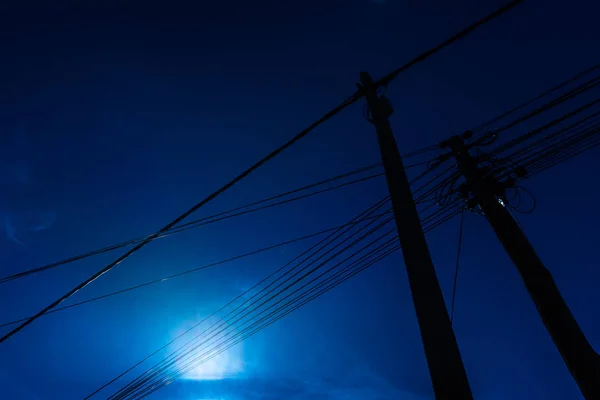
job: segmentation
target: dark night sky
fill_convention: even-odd
[[[2,184],[1,215],[34,210],[55,216],[46,230],[16,234],[23,246],[11,241],[6,232],[0,239],[2,276],[155,231],[353,93],[361,69],[379,77],[503,4],[499,1],[300,1],[202,2],[195,9],[106,8],[0,10],[0,102],[0,166],[3,180],[23,176],[23,191]],[[429,399],[433,396],[401,254],[396,254],[242,343],[209,368],[223,380],[181,380],[150,397],[157,399]],[[584,1],[528,1],[468,37],[400,76],[387,90],[396,110],[391,120],[402,153],[430,145],[481,123],[598,61],[597,5]],[[80,399],[284,263],[310,244],[304,242],[44,317],[0,346],[0,399]],[[517,273],[484,219],[467,213],[456,305],[455,329],[475,397],[482,400],[511,399],[581,399],[581,395],[544,328]],[[153,243],[69,300],[78,301],[341,224],[387,193],[383,178],[299,202],[204,227]],[[599,169],[597,149],[525,182],[539,203],[535,212],[519,219],[593,346],[600,350],[600,325],[595,304],[600,304],[597,238],[599,188],[593,172]],[[205,216],[380,161],[373,127],[363,119],[361,102],[336,117],[198,212]],[[0,323],[32,314],[120,254],[119,250],[0,286]],[[427,236],[445,298],[451,295],[459,222],[455,218]]]

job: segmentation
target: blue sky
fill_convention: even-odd
[[[16,234],[22,245],[4,235],[0,240],[1,272],[4,276],[155,231],[353,93],[361,70],[381,76],[501,5],[501,1],[319,1],[296,2],[244,2],[214,3],[186,11],[144,8],[114,9],[86,6],[75,9],[2,10],[1,136],[2,214],[29,213]],[[401,255],[396,254],[231,349],[226,360],[212,367],[219,380],[179,380],[151,397],[157,399],[417,399],[431,399],[433,395]],[[307,241],[44,317],[0,346],[0,398],[80,399],[258,281],[312,244]],[[527,1],[506,15],[398,77],[386,92],[396,110],[391,120],[402,153],[430,145],[472,127],[597,62],[597,4],[578,0],[565,3]],[[456,305],[455,331],[476,399],[580,399],[580,394],[539,319],[517,273],[484,219],[467,213]],[[302,201],[196,229],[153,243],[69,300],[79,301],[344,223],[387,193],[381,178]],[[535,247],[553,274],[565,298],[593,346],[600,349],[600,324],[592,305],[599,304],[596,231],[600,215],[596,205],[600,190],[589,177],[598,167],[596,150],[525,182],[539,202],[536,211],[519,219]],[[349,108],[201,210],[200,218],[380,161],[375,134],[362,115],[362,103]],[[3,322],[28,316],[121,254],[115,251],[0,286],[0,314]],[[450,300],[459,222],[455,218],[427,236],[445,298]],[[137,375],[112,386],[113,392]],[[42,221],[46,229],[30,230]]]

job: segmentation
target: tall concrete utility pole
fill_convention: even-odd
[[[388,118],[392,111],[387,99],[378,95],[376,86],[367,72],[360,73],[362,86],[358,85],[364,92],[376,131],[388,186],[390,194],[398,233],[424,348],[435,395],[437,400],[472,400],[473,398],[459,350],[425,238],[409,184]]]
[[[537,308],[542,320],[586,400],[600,400],[600,357],[590,345],[559,291],[550,273],[545,267],[517,222],[499,200],[504,194],[504,186],[492,176],[486,174],[480,169],[476,160],[470,155],[462,137],[454,136],[446,143],[450,148],[461,172],[466,178],[466,191],[473,195],[488,221],[521,275],[527,289]]]

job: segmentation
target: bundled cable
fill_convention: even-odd
[[[220,329],[221,334],[225,334],[223,329],[227,329],[226,324],[234,324],[240,321],[239,314],[246,309],[244,316],[250,314],[267,303],[264,302],[257,306],[256,304],[259,300],[251,301],[256,298],[256,294],[241,305],[242,309],[238,310],[236,314],[224,323],[219,324],[204,332],[196,337],[197,338],[212,334],[201,343],[190,349],[190,342],[186,343],[183,347],[189,349],[185,352],[181,349],[165,359],[166,364],[161,362],[148,370],[129,385],[110,398],[140,398],[147,393],[148,390],[152,390],[161,385],[171,381],[174,377],[172,375],[174,366],[181,365],[182,360],[187,360],[192,363],[185,368],[191,368],[198,361],[204,362],[210,351],[206,350],[200,355],[198,355],[199,348],[208,346],[211,340],[214,339],[212,343],[216,346],[226,346],[225,342],[219,344],[215,344],[215,337],[219,337],[215,334],[215,329]],[[391,217],[373,228],[365,234],[346,245],[343,249],[311,269],[309,272],[313,273],[337,256],[357,245],[362,240],[380,230],[391,221]],[[442,208],[423,220],[424,224],[430,228],[426,229],[432,229],[460,212],[460,207],[450,212]],[[342,261],[337,263],[328,270],[330,272],[335,269],[340,267],[343,263],[359,253],[365,250],[375,243],[369,243],[360,250]],[[377,240],[383,240],[384,237],[389,236],[395,230],[392,226],[386,233],[380,236]],[[293,277],[297,276],[301,272],[305,272],[308,267],[314,265],[312,263],[298,271]],[[336,247],[346,242],[350,239],[356,236],[356,234],[350,236]],[[282,290],[287,290],[296,283],[289,284]],[[274,289],[258,299],[262,299],[272,293]],[[333,249],[328,249],[325,254],[330,254]],[[190,359],[194,353],[198,359]],[[397,244],[397,239],[392,236],[394,243]],[[235,316],[239,316],[237,320],[231,321]],[[316,259],[321,260],[324,255],[322,255]],[[275,287],[279,288],[283,285],[280,284]],[[246,308],[252,307],[249,312]],[[305,275],[300,275],[303,280]],[[391,246],[390,242],[385,244]],[[276,296],[271,298],[272,301]]]
[[[286,268],[290,267],[291,263],[302,261],[301,258],[310,252],[322,250],[322,245],[335,238],[334,232],[332,234],[297,257],[289,263],[264,279],[246,292],[246,293],[239,296],[206,318],[200,321],[188,330],[184,332],[167,344],[116,377],[91,394],[87,398],[91,397],[143,363],[182,337],[198,327],[209,318],[213,317],[218,313],[225,309],[230,307],[241,298],[251,292],[256,288],[274,278]],[[457,215],[460,211],[461,207],[457,202],[439,210],[425,218],[422,223],[427,224],[429,230],[438,226]],[[370,210],[365,211],[349,222],[356,222],[357,220],[366,219],[366,215]],[[421,212],[423,212],[435,205],[433,202]],[[383,204],[381,202],[374,205],[374,207],[379,207]],[[256,295],[247,300],[246,303],[251,301],[257,296]],[[389,199],[381,199],[387,203]],[[183,346],[189,346],[190,342],[188,342]],[[421,196],[420,200],[424,200]],[[341,233],[337,232],[338,236]]]
[[[577,81],[583,77],[589,74],[600,70],[600,64],[596,64],[588,68],[587,68],[557,85],[539,94],[523,103],[516,106],[511,109],[472,129],[472,132],[478,132],[486,129],[505,118],[533,104],[539,100]]]
[[[360,251],[354,253],[317,275],[320,270],[334,259],[386,227],[394,218],[387,218],[375,224],[371,222],[349,235],[339,243],[316,257],[317,251],[311,255],[314,259],[307,258],[259,291],[255,299],[243,303],[238,307],[236,312],[229,313],[221,323],[215,324],[201,335],[202,341],[183,352],[175,356],[165,363],[159,368],[150,369],[148,376],[132,384],[129,389],[125,389],[124,396],[133,391],[138,391],[140,387],[149,387],[154,382],[163,378],[171,373],[171,368],[186,363],[201,350],[203,345],[219,345],[218,342],[227,339],[237,330],[244,332],[244,326],[295,295],[310,285],[333,271],[342,264],[385,237],[390,235],[394,228],[385,229],[385,233],[363,246]],[[125,398],[120,396],[110,398]],[[361,231],[367,231],[360,235]],[[253,326],[255,322],[249,326]],[[342,247],[347,242],[349,243]]]
[[[165,276],[132,286],[71,304],[56,308],[46,315],[51,315],[58,312],[70,309],[118,295],[123,294],[180,277],[209,268],[221,265],[283,246],[294,243],[310,239],[336,230],[349,225],[356,225],[363,221],[354,221],[337,227],[327,229],[286,241],[250,252],[194,268],[175,274]],[[414,193],[421,193],[416,200],[416,204],[431,204],[421,209],[421,213],[425,211],[433,205],[431,199],[436,190],[443,186],[447,185],[447,181],[451,175],[449,174],[450,168],[448,168],[424,184],[415,188]],[[415,178],[410,181],[413,186],[442,164],[438,163],[432,165],[425,173],[420,174]],[[0,324],[0,328],[28,320],[28,318],[21,318],[21,319],[5,322]],[[384,213],[388,214],[392,212],[390,208]],[[365,217],[366,220],[373,217]]]
[[[600,85],[600,63],[584,70],[573,77],[523,103],[504,113],[469,131],[472,134],[474,134],[472,143],[481,145],[485,145],[494,141],[502,134],[536,117],[545,115],[545,113],[554,109],[567,103],[571,103],[578,98],[596,88]],[[510,117],[514,117],[513,119],[498,127],[492,127]],[[535,107],[522,115],[515,116],[518,112],[527,110],[530,106]],[[543,103],[537,105],[541,100],[551,95],[555,96]],[[586,80],[582,83],[576,83],[585,77]],[[562,90],[567,90],[562,93],[559,92]],[[573,83],[577,85],[572,87]]]
[[[492,167],[489,172],[502,181],[515,182],[526,177],[530,177],[540,172],[565,161],[597,146],[600,139],[599,133],[600,127],[600,109],[569,124],[561,129],[549,132],[543,137],[524,146],[515,149],[510,153],[492,163]],[[530,132],[522,136],[528,136]]]

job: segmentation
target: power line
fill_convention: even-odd
[[[575,98],[600,85],[600,77],[596,77],[586,82],[542,106],[500,128],[493,132],[497,134],[514,127],[523,122],[566,102],[571,101]]]
[[[523,164],[527,172],[526,179],[573,158],[600,145],[600,126],[596,126],[588,131],[581,137],[573,141],[560,147],[549,149],[538,157],[532,160],[528,163]]]
[[[340,112],[344,109],[358,100],[360,96],[354,94],[308,127],[297,134],[291,139],[276,149],[271,152],[214,192],[201,201],[196,204],[167,224],[157,232],[148,237],[121,256],[61,296],[27,320],[0,338],[0,344],[43,315],[104,274],[141,249],[161,234],[167,232],[194,212],[226,191],[266,163],[307,135],[317,127]]]
[[[510,2],[483,18],[457,33],[445,41],[430,49],[420,54],[408,63],[393,71],[376,82],[376,86],[386,86],[401,73],[413,66],[425,60],[434,54],[448,46],[465,37],[481,26],[500,16],[522,2],[524,0],[516,0]]]
[[[260,200],[182,224],[180,224],[166,232],[156,237],[163,238],[169,236],[212,223],[251,213],[313,196],[366,181],[384,175],[381,173],[372,175],[343,183],[339,185],[289,199],[261,206],[259,205],[284,197],[330,183],[380,167],[382,163],[376,163],[330,178]],[[51,269],[83,259],[142,242],[152,235],[146,235],[146,236],[133,239],[75,256],[56,262],[8,276],[0,278],[0,284],[13,280]],[[244,210],[254,206],[260,206],[249,210]]]
[[[139,381],[129,388],[135,390],[141,386],[148,383],[150,378],[154,377],[158,374],[164,372],[168,373],[168,366],[180,361],[189,355],[193,355],[194,350],[198,349],[204,344],[209,342],[216,337],[218,341],[218,335],[227,331],[230,327],[234,327],[237,322],[241,321],[244,317],[249,315],[275,299],[280,295],[284,293],[298,283],[305,279],[310,275],[317,271],[338,255],[354,246],[359,242],[379,230],[392,220],[389,218],[362,235],[357,239],[347,245],[339,251],[303,274],[299,276],[296,280],[281,289],[280,288],[293,279],[298,276],[301,272],[305,271],[313,265],[315,261],[319,261],[326,253],[289,277],[257,299],[248,305],[251,309],[241,316],[239,311],[235,313],[221,323],[217,325],[206,333],[216,332],[209,336],[199,344],[188,350],[184,353],[174,358],[170,357],[170,361],[162,366],[159,370],[146,378]],[[320,277],[328,271],[325,272],[294,291],[282,299],[277,300],[276,302],[253,317],[250,321],[260,315],[272,308]],[[383,237],[393,231],[390,229]],[[226,336],[231,335],[232,331],[224,335]],[[278,289],[280,289],[275,294],[271,294]],[[237,309],[245,310],[241,306]],[[255,307],[254,305],[259,302],[261,303]],[[337,263],[336,266],[338,266],[342,263]],[[122,394],[127,394],[126,391]],[[224,325],[228,325],[223,328]]]
[[[297,283],[305,279],[310,275],[314,273],[343,252],[378,230],[390,222],[393,218],[387,218],[382,222],[380,222],[336,253],[321,262],[320,261],[346,242],[350,240],[361,232],[373,224],[377,222],[377,219],[371,220],[337,244],[320,255],[301,268],[300,266],[346,233],[350,231],[350,227],[341,233],[337,234],[323,245],[310,256],[306,257],[294,267],[286,271],[285,273],[262,289],[251,298],[247,300],[226,315],[227,319],[218,324],[213,324],[213,327],[209,333],[220,330],[224,325],[236,323],[244,317],[239,315],[247,309],[245,308],[257,309],[274,299]],[[173,359],[169,357],[158,364],[162,364],[158,371],[164,371],[169,364],[176,361],[182,357],[182,354]],[[383,205],[383,203],[371,209],[367,215],[374,212]],[[146,374],[151,373],[152,370],[156,370],[157,365],[146,372]],[[203,343],[213,338],[217,333],[206,339]],[[148,378],[141,379],[140,382],[145,382]],[[293,283],[287,283],[296,278]],[[183,356],[191,351],[189,349]],[[246,311],[246,315],[252,311]],[[260,302],[258,306],[255,305]]]
[[[153,392],[152,387],[151,388],[152,383],[148,384],[148,381],[149,377],[146,373],[141,376],[142,377],[146,376],[146,379],[144,379],[140,380],[139,378],[135,380],[137,381],[132,382],[133,386],[131,384],[129,385],[128,386],[130,390],[125,389],[125,391],[121,390],[118,394],[114,395],[119,397],[111,397],[114,398],[120,398],[118,399],[125,398],[122,396],[128,396],[126,395],[131,394],[135,395],[137,393],[132,393],[132,389],[134,391],[138,391],[137,395],[139,396],[135,398],[143,397],[150,393],[139,393],[140,385],[145,383],[147,388],[149,387]],[[260,319],[262,320],[257,321],[252,325],[254,325],[267,318],[274,313],[274,312],[264,317]],[[156,366],[147,371],[147,372],[154,371],[156,371]],[[216,335],[214,335],[210,338],[206,339],[203,343],[205,343],[213,337]],[[218,343],[217,347],[219,347],[223,346],[223,342],[221,342],[220,346]],[[198,337],[208,331],[206,331],[196,336]],[[167,379],[169,380],[165,383],[169,383],[173,380],[171,379]],[[224,349],[221,350],[223,351],[232,346],[228,346]],[[244,332],[237,332],[239,333],[235,336],[239,336],[239,335]],[[230,344],[233,345],[240,341],[235,341],[237,342]],[[283,307],[288,306],[286,305],[282,306],[278,310],[282,308]],[[392,233],[393,229],[388,232],[388,233]],[[167,377],[171,375],[173,375],[168,373]],[[186,354],[190,354],[189,350]],[[388,241],[387,245],[391,244]],[[227,340],[230,340],[235,338],[231,338]],[[206,359],[202,361],[205,363]],[[163,377],[163,384],[165,380]],[[369,246],[365,246],[366,249]],[[253,312],[251,311],[246,314]],[[249,329],[250,328],[246,328],[245,330]],[[209,351],[204,354],[211,352]],[[156,379],[153,381],[156,382]],[[427,229],[428,231],[431,229]],[[171,359],[174,357],[170,357]],[[331,268],[335,268],[335,265],[334,267]],[[195,347],[198,348],[198,346]],[[395,240],[394,243],[396,242]],[[288,304],[289,306],[289,301]]]
[[[565,93],[522,116],[492,131],[496,135],[512,128],[561,104],[571,101],[575,98],[600,85],[600,77],[594,77]]]
[[[514,151],[510,156],[506,157],[511,163],[518,164],[522,164],[528,159],[534,157],[541,152],[540,148],[552,146],[558,144],[564,140],[567,135],[575,133],[576,134],[580,133],[585,130],[590,126],[598,126],[598,122],[600,121],[600,110],[561,129],[551,133],[519,150]]]
[[[236,260],[276,248],[324,234],[349,225],[361,223],[362,221],[345,224],[337,227],[328,229],[298,238],[240,255],[181,272],[122,289],[102,295],[54,309],[46,314],[51,314],[76,307],[107,298],[163,282],[208,268]],[[443,172],[422,186],[416,189],[414,193],[417,193],[430,184],[444,175],[448,169]],[[0,328],[18,323],[27,320],[29,317],[0,324]],[[426,202],[426,198],[431,192],[431,190],[418,197],[416,203],[421,204]],[[413,184],[426,175],[421,174],[411,181]],[[421,211],[427,210],[430,206]],[[431,188],[435,191],[436,187]],[[372,218],[371,216],[364,219]],[[429,172],[433,171],[430,168]],[[390,212],[389,209],[386,214]],[[213,220],[208,222],[215,222]]]
[[[141,249],[161,234],[166,232],[193,213],[246,177],[266,163],[307,135],[317,127],[360,99],[364,94],[363,90],[359,90],[351,96],[308,127],[301,131],[288,141],[261,159],[236,177],[176,218],[167,224],[160,230],[136,245],[124,254],[76,286],[15,328],[0,338],[0,344],[12,336],[89,284]],[[463,38],[479,27],[499,16],[524,0],[515,0],[502,7],[489,15],[473,24],[439,45],[423,53],[378,81],[378,85],[386,86],[397,76],[411,67],[425,60],[442,49]]]
[[[397,245],[361,266],[359,267],[337,280],[332,282],[321,289],[284,312],[275,316],[270,320],[260,325],[220,350],[209,357],[202,361],[202,363],[206,362],[239,343],[275,322],[315,299],[326,292],[332,289],[361,272],[369,268],[375,264],[381,261],[400,249],[400,245]],[[148,395],[159,389],[160,388],[154,388]]]
[[[600,370],[599,355],[590,344],[558,289],[551,274],[542,262],[520,228],[502,202],[505,198],[504,191],[511,182],[501,182],[481,172],[480,161],[470,154],[463,137],[455,136],[449,140],[449,146],[458,164],[460,171],[464,174],[467,186],[461,190],[466,196],[471,196],[470,202],[479,207],[517,269],[533,301],[546,328],[570,372],[576,381],[583,395],[588,399],[600,399],[600,386],[597,379]],[[531,131],[523,136],[529,138]],[[524,174],[514,172],[518,176]]]
[[[285,204],[349,186],[357,183],[361,183],[384,175],[381,173],[371,175],[307,194],[254,208],[250,210],[240,211],[250,207],[262,204],[296,193],[339,180],[380,167],[382,163],[375,163],[349,172],[276,195],[264,199],[240,206],[215,214],[178,225],[170,230],[156,237],[156,239],[167,237],[172,235],[213,223],[263,210],[276,206]],[[77,261],[139,243],[147,239],[150,235],[140,237],[74,256],[55,262],[0,278],[0,284],[72,263]],[[406,168],[412,168],[430,163],[431,160],[408,165]]]
[[[526,176],[518,177],[518,180],[533,176],[547,167],[556,165],[564,160],[569,159],[596,146],[597,141],[599,137],[598,132],[600,125],[600,111],[598,111],[542,138],[520,149],[515,150],[507,156],[499,160],[492,159],[493,164],[499,164],[489,174],[497,175],[499,179],[511,179],[517,168],[522,168],[526,172]],[[530,134],[526,134],[514,140],[518,140]]]
[[[190,353],[190,356],[184,364],[176,370],[170,371],[166,371],[161,380],[150,381],[143,386],[139,386],[135,389],[138,393],[133,392],[125,393],[117,398],[121,399],[129,395],[130,398],[141,398],[148,394],[146,391],[156,389],[157,384],[159,385],[172,382],[176,378],[188,372],[204,361],[205,357],[216,351],[221,350],[237,338],[241,336],[279,312],[305,297],[316,289],[323,286],[352,269],[353,263],[339,270],[330,277],[316,284],[316,285],[295,297],[292,297],[333,270],[343,265],[343,263],[360,254],[379,241],[380,241],[395,230],[391,229],[360,249],[336,264],[318,276],[306,283],[265,309],[248,321],[242,324],[241,326],[275,307],[278,307],[272,311],[239,331],[232,330],[211,343],[208,350],[204,349],[199,344],[194,350],[204,351],[200,354]],[[370,255],[374,252],[384,250],[397,243],[392,238],[353,262],[358,263],[362,262]],[[289,298],[291,298],[288,302],[283,302]],[[138,390],[142,388],[141,392]]]
[[[482,130],[516,112],[530,105],[544,97],[576,81],[582,77],[600,68],[600,64],[596,64],[578,73],[572,77],[553,87],[547,90],[525,102],[495,117],[470,130],[474,132]]]
[[[177,340],[193,330],[210,318],[215,316],[226,308],[232,305],[244,295],[253,290],[278,274],[313,250],[332,238],[344,231],[343,227],[329,234],[329,235],[278,269],[261,280],[252,287],[229,302],[207,317],[198,322],[188,329],[163,346],[110,381],[86,397],[87,400],[114,382],[153,356],[172,344]],[[369,215],[369,212],[379,207],[389,200],[389,196],[388,195],[350,220],[349,223],[354,223]]]
[[[292,261],[259,282],[243,294],[237,297],[208,317],[202,320],[185,332],[139,362],[110,381],[87,397],[88,399],[111,384],[138,366],[169,346],[177,340],[199,326],[209,318],[213,317],[220,312],[234,303],[244,295],[250,292],[279,273],[285,268],[306,255],[311,251],[318,251],[323,249],[323,242],[327,245],[326,241],[332,242],[335,238],[332,234],[297,257]],[[435,221],[435,218],[432,223],[432,228],[435,228],[440,223],[445,221]],[[443,215],[443,213],[439,213],[443,219],[447,220],[454,215]],[[257,294],[246,301],[247,302],[255,298]],[[378,203],[373,206],[380,206],[382,203]],[[367,210],[361,214],[364,219],[364,214]],[[357,216],[351,221],[356,221]],[[382,200],[386,201],[389,199],[386,198]],[[187,342],[184,347],[191,342]],[[307,261],[306,257],[303,261]],[[317,247],[321,244],[320,248]]]
[[[240,312],[234,313],[246,304],[255,298],[262,292],[268,288],[269,287],[265,288],[260,292],[256,294],[249,299],[243,304],[239,306],[234,310],[227,315],[232,315],[232,313],[234,317],[240,314],[238,313]],[[148,370],[138,378],[137,378],[135,382],[139,383],[139,382],[149,375],[146,375],[151,372],[156,370],[161,364],[164,365],[164,363],[160,363]],[[208,331],[206,331],[206,330],[202,333],[196,336],[196,338],[200,337],[202,334],[214,332],[214,329],[215,325],[214,324],[212,330],[210,327]],[[178,350],[179,351],[187,346],[196,339],[191,339],[193,340],[187,343]],[[169,356],[166,361],[173,360],[173,356]],[[423,223],[427,223],[427,221],[431,218],[426,218]],[[299,271],[300,272],[304,271],[308,266]],[[216,326],[218,328],[222,326],[224,324],[219,324],[221,325]],[[287,281],[293,277],[293,276],[287,279],[285,280]],[[258,300],[251,303],[255,304]],[[325,248],[322,245],[321,250]],[[282,285],[281,284],[276,287],[281,287]],[[263,295],[260,299],[265,297],[265,295]],[[272,290],[268,292],[272,294]],[[250,313],[253,311],[249,311],[246,313]],[[439,213],[437,211],[434,215]],[[297,277],[298,274],[293,275]],[[341,243],[337,245],[336,246],[336,247],[340,245]],[[132,384],[136,384],[133,381]],[[306,257],[304,260],[307,261]],[[229,320],[225,322],[228,322],[232,319]],[[332,248],[330,251],[333,250]],[[318,251],[320,250],[315,250]],[[211,339],[206,339],[209,340]],[[172,353],[175,354],[177,353]]]
[[[254,255],[315,237],[328,233],[353,224],[361,224],[363,220],[349,223],[324,230],[276,244],[256,250],[232,257],[191,269],[175,274],[170,275],[116,291],[65,306],[56,308],[48,312],[46,315],[50,315],[57,312],[62,311],[110,297],[146,287],[206,269],[234,261]],[[20,319],[0,324],[0,328],[18,323],[26,320],[30,317]],[[386,214],[391,213],[391,209],[383,213]],[[374,218],[375,217],[369,217],[365,219]]]
[[[600,103],[600,97],[593,100],[551,121],[536,129],[530,131],[500,146],[493,151],[489,153],[488,157],[497,155],[543,132],[583,112]]]
[[[299,296],[301,301],[291,301],[281,306],[264,317],[251,326],[245,329],[243,333],[238,333],[227,342],[222,343],[211,350],[202,355],[202,359],[195,362],[196,366],[206,362],[258,332],[313,300],[359,273],[370,267],[393,253],[399,249],[399,245],[397,244],[381,254],[376,253],[382,253],[381,248],[375,250],[376,257],[367,260],[347,273],[334,280],[328,281],[308,291],[301,296]],[[134,398],[140,398],[145,397],[174,381],[177,376],[181,376],[195,366],[191,366],[181,373],[163,378],[163,381],[146,389],[144,393],[141,393]]]
[[[468,35],[477,28],[506,12],[524,0],[516,0],[502,7],[486,17],[480,20],[431,49],[421,54],[401,67],[379,80],[376,84],[386,86],[401,73],[413,66],[425,60],[437,52]],[[209,200],[202,201],[204,204],[232,186],[244,177],[248,175],[261,165],[292,145],[297,141],[308,134],[318,126],[364,96],[359,90],[344,102],[294,137],[288,142],[268,155],[262,160],[233,180],[231,184],[226,185],[218,191],[211,195]],[[134,239],[77,256],[25,272],[26,275],[52,268],[95,255],[114,250],[133,244],[140,244],[161,237],[164,228],[157,232],[142,238]],[[438,148],[437,144],[402,155],[405,158],[424,153]],[[16,278],[18,274],[12,276],[0,278],[0,284]],[[192,207],[193,211],[186,212],[185,217],[201,207],[201,205],[197,207]],[[244,208],[254,204],[250,204],[239,208]],[[382,164],[381,163],[374,164],[378,166]],[[228,212],[235,211],[230,209]],[[404,168],[409,168],[412,166],[408,166]]]

